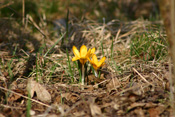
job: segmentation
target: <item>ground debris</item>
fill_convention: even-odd
[[[143,37],[145,37],[144,30],[150,39],[155,29],[150,33],[147,27],[151,28],[152,22],[139,20],[123,23],[119,28],[118,26],[120,22],[116,20],[103,24],[90,21],[84,21],[84,18],[82,23],[71,23],[70,34],[64,39],[70,39],[70,43],[65,44],[69,45],[67,53],[61,50],[61,43],[54,45],[58,40],[59,37],[50,35],[50,39],[40,38],[44,35],[31,31],[32,27],[29,33],[26,26],[25,32],[19,30],[15,32],[19,27],[13,26],[5,36],[9,40],[7,44],[4,40],[0,44],[0,58],[1,62],[0,71],[0,88],[0,101],[0,116],[26,116],[27,112],[28,100],[32,99],[31,106],[30,115],[34,117],[41,116],[53,117],[58,116],[76,116],[91,116],[95,117],[108,116],[114,116],[125,117],[135,116],[144,117],[169,116],[171,111],[169,99],[170,85],[168,80],[170,75],[168,70],[169,64],[166,59],[158,61],[155,56],[157,55],[155,49],[152,54],[147,53],[143,55],[143,51],[137,55],[130,56],[131,51],[130,48],[132,39],[136,38],[140,39],[140,34],[144,33]],[[75,63],[70,62],[70,66],[68,66],[68,53],[71,61],[72,54],[71,49],[73,45],[80,47],[83,43],[87,45],[89,49],[95,47],[99,58],[106,56],[105,65],[99,69],[99,77],[95,77],[91,69],[87,67],[86,80],[86,84],[83,91],[79,81],[80,75]],[[46,27],[42,26],[42,22],[40,22],[39,28],[42,27],[43,32],[49,32]],[[160,37],[164,38],[162,30],[160,30]],[[15,56],[10,53],[14,53],[15,48],[17,48]],[[155,41],[154,44],[162,45]],[[11,27],[11,23],[10,25],[6,28]],[[29,35],[32,32],[33,36]],[[11,35],[8,38],[7,34]],[[147,61],[142,59],[149,59]],[[14,35],[10,34],[11,31]],[[142,44],[145,45],[146,41]],[[42,44],[45,47],[41,47]],[[15,91],[18,95],[14,93]]]
[[[31,98],[33,97],[35,92],[36,92],[37,98],[42,101],[45,102],[51,102],[51,97],[50,93],[46,90],[46,88],[37,82],[31,79],[28,79],[27,89],[30,94]]]

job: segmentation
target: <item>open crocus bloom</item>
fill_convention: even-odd
[[[75,56],[75,57],[72,58],[72,62],[73,61],[79,60],[83,66],[86,62],[87,60],[87,59],[93,55],[95,51],[95,48],[91,49],[93,50],[89,49],[87,52],[87,47],[84,45],[82,45],[80,49],[80,53],[78,50],[75,46],[73,46],[72,50],[73,48],[73,52]]]
[[[91,61],[88,57],[88,59],[93,67],[96,71],[105,64],[104,62],[106,58],[107,57],[103,57],[99,62],[96,55],[94,54],[93,53],[92,59]]]

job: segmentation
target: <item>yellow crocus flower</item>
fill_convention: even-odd
[[[87,52],[87,47],[84,45],[82,45],[80,49],[80,53],[78,50],[74,45],[72,49],[75,56],[72,58],[72,62],[73,61],[79,60],[82,65],[82,85],[84,85],[84,65],[88,59],[89,57],[93,56],[94,52],[95,52],[95,48],[91,49],[93,50],[89,49]]]
[[[88,58],[89,61],[93,67],[95,71],[95,76],[97,77],[98,76],[97,71],[97,70],[105,64],[104,62],[106,58],[107,57],[103,57],[99,62],[96,55],[95,54],[92,56],[92,60]]]
[[[78,61],[82,62],[80,63],[84,65],[89,57],[90,57],[94,54],[95,50],[95,48],[91,49],[93,50],[89,49],[87,52],[87,47],[84,45],[82,45],[80,49],[80,53],[78,50],[74,45],[72,49],[75,56],[75,57],[72,58],[72,61],[80,60]]]

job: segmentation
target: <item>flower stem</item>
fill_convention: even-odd
[[[84,85],[84,71],[85,73],[84,65],[82,63],[82,85]]]
[[[98,73],[96,69],[95,71],[94,69],[95,77],[98,77]]]

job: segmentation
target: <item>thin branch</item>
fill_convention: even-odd
[[[37,103],[47,107],[52,108],[52,106],[50,106],[41,102],[30,98],[26,96],[22,95],[21,94],[8,89],[4,88],[0,86],[0,89],[5,90],[5,91],[13,93],[22,97],[30,100]]]
[[[13,4],[15,2],[13,1],[10,2],[2,6],[0,6],[0,9],[7,7]]]
[[[153,86],[153,84],[147,81],[135,68],[131,68],[144,80],[144,81],[149,84]]]
[[[22,23],[24,27],[25,21],[25,0],[23,0],[22,9],[22,14],[23,18],[22,16]]]

